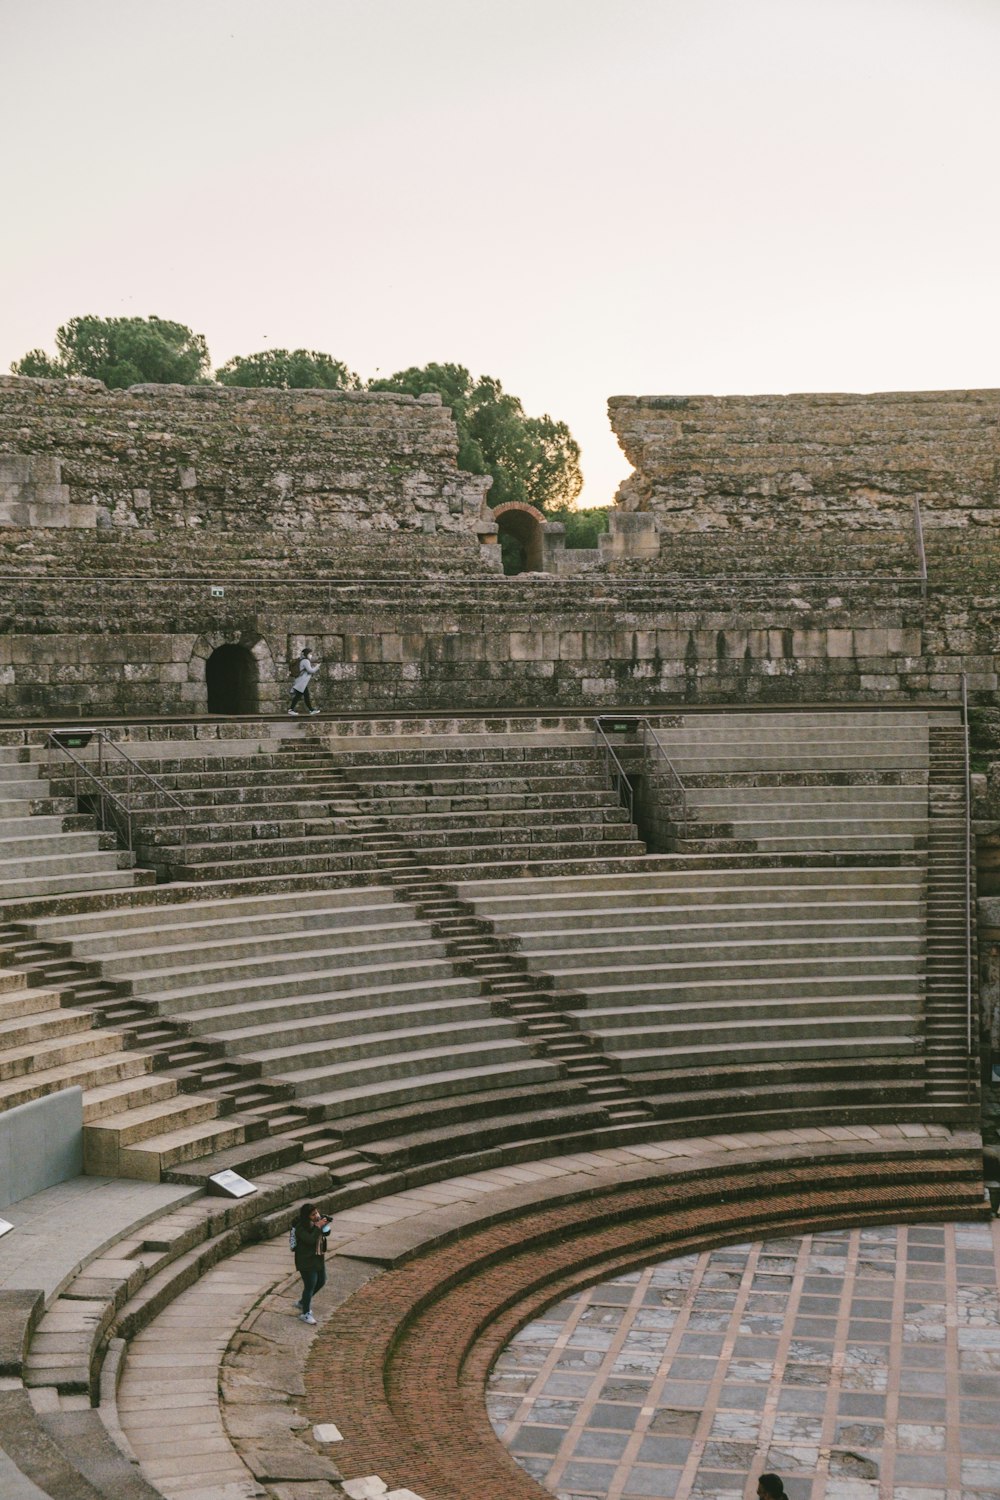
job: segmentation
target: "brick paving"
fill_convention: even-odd
[[[994,1500],[1000,1489],[1000,1226],[985,1224],[877,1226],[760,1241],[679,1257],[578,1292],[526,1326],[501,1354],[490,1381],[486,1404],[495,1429],[526,1472],[563,1500],[744,1500],[761,1471],[779,1471],[793,1500]]]

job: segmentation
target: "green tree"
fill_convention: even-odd
[[[64,377],[74,375],[101,379],[109,388],[122,388],[141,383],[200,383],[208,378],[210,363],[206,340],[185,325],[154,317],[101,318],[90,315],[73,318],[56,331],[57,356],[54,360],[40,350],[33,350],[11,366],[13,373],[32,376]]]
[[[275,349],[232,358],[216,371],[216,379],[225,385],[241,387],[259,387],[285,389],[320,388],[331,389],[358,389],[361,385],[360,377],[342,362],[327,354],[315,351]]]
[[[610,507],[602,506],[579,508],[572,506],[549,507],[547,511],[548,519],[562,523],[565,527],[565,540],[567,548],[586,548],[593,549],[598,546],[598,536],[608,531],[608,516]]]
[[[370,383],[370,389],[401,392],[413,395],[437,392],[452,411],[459,435],[458,465],[466,471],[494,476],[488,499],[493,506],[509,501],[523,501],[546,511],[553,506],[571,506],[582,488],[578,446],[566,425],[547,415],[537,418],[527,416],[519,399],[504,391],[499,380],[485,375],[474,379],[467,368],[460,365],[431,363],[423,367],[413,367]]]

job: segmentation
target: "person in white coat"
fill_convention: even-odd
[[[320,711],[312,706],[309,690],[313,676],[319,671],[320,661],[314,661],[311,649],[305,647],[298,664],[298,674],[293,682],[289,714],[298,716],[298,705],[301,701],[310,715],[315,715]]]

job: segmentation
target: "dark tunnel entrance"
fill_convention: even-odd
[[[259,712],[259,678],[257,661],[250,650],[243,645],[227,644],[216,649],[206,661],[207,707],[209,713],[226,714],[254,714]]]

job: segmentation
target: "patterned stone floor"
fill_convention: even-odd
[[[778,1471],[792,1500],[996,1500],[1000,1490],[1000,1227],[996,1223],[867,1228],[727,1247],[662,1263],[589,1290],[552,1308],[522,1331],[500,1357],[489,1386],[488,1407],[495,1429],[522,1466],[562,1500],[688,1500],[738,1500],[754,1495],[759,1472]]]

